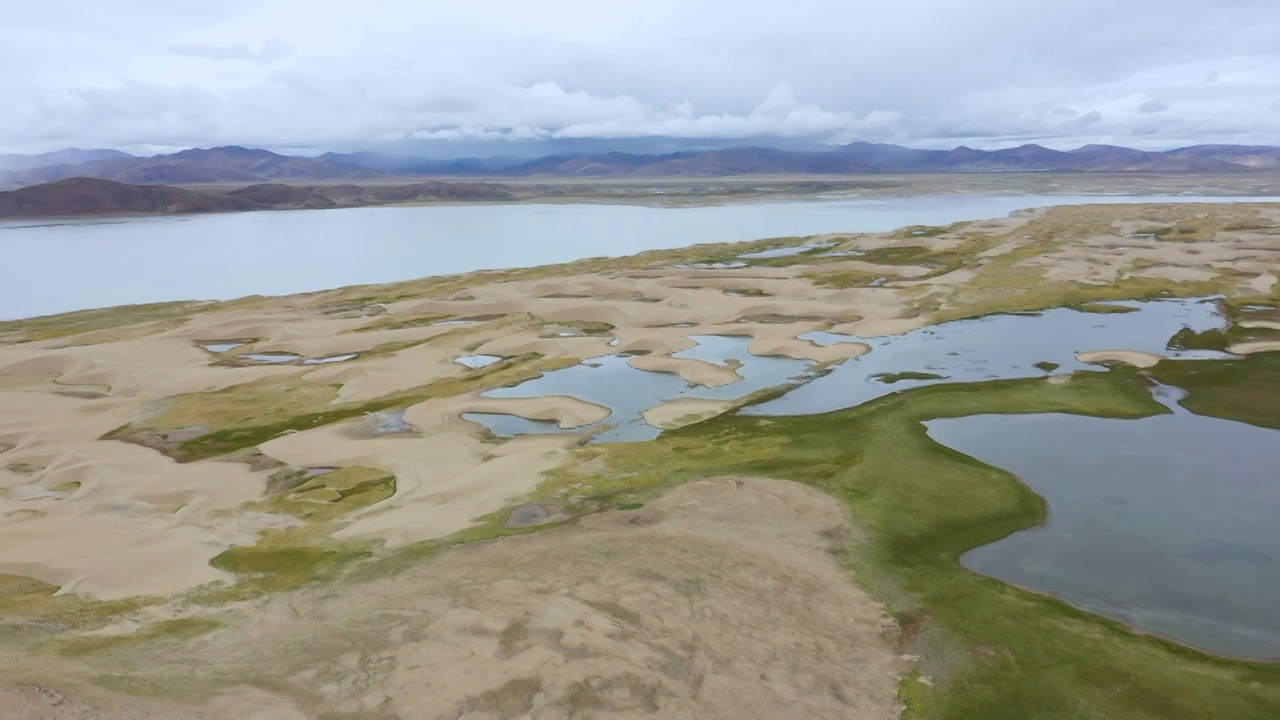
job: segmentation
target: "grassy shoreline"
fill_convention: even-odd
[[[1280,666],[1216,657],[1134,629],[1067,604],[964,569],[959,560],[962,553],[1045,521],[1045,501],[1012,475],[932,441],[921,421],[970,415],[1059,412],[1110,418],[1139,418],[1168,412],[1147,393],[1147,380],[1133,369],[1118,367],[1107,373],[1083,373],[1061,386],[1038,379],[930,386],[887,397],[857,408],[818,416],[768,417],[727,416],[668,433],[646,447],[613,446],[606,455],[607,475],[642,494],[697,476],[723,474],[780,477],[810,484],[843,500],[866,538],[851,545],[844,559],[860,581],[890,606],[904,628],[904,651],[923,655],[920,674],[903,681],[907,718],[1032,718],[1125,717],[1148,718],[1260,718],[1280,716]]]

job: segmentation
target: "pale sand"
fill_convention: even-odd
[[[803,340],[793,336],[790,331],[773,332],[763,331],[754,336],[748,346],[748,351],[755,356],[781,356],[796,359],[809,360],[819,363],[830,363],[858,357],[871,351],[871,347],[865,343],[855,342],[842,342],[823,346],[809,340]]]
[[[641,370],[676,374],[689,383],[709,387],[717,387],[741,380],[741,376],[731,367],[718,365],[700,360],[685,358],[677,358],[666,355],[641,355],[628,358],[627,363],[632,367]]]
[[[1076,353],[1076,359],[1082,362],[1091,363],[1120,362],[1141,368],[1152,367],[1165,358],[1154,353],[1130,350],[1109,349],[1103,350],[1080,352]]]
[[[691,398],[679,398],[655,406],[644,411],[641,415],[648,425],[661,429],[671,429],[696,423],[723,413],[734,406],[734,401]]]
[[[493,413],[514,415],[533,420],[553,421],[562,429],[577,428],[603,420],[609,417],[612,412],[610,408],[569,396],[554,395],[548,396],[521,398],[498,398],[480,397],[460,403],[455,412]]]
[[[905,318],[901,319],[888,318],[884,319],[869,319],[853,323],[847,328],[834,327],[833,332],[844,332],[865,338],[881,337],[906,333],[924,326],[928,323],[925,318]]]
[[[1251,320],[1242,320],[1237,323],[1240,327],[1252,329],[1273,329],[1280,330],[1280,321],[1255,319]]]
[[[911,658],[896,650],[897,626],[836,559],[848,536],[843,504],[811,487],[777,480],[721,478],[689,482],[633,511],[615,511],[539,533],[446,549],[389,577],[301,590],[218,612],[223,628],[194,641],[152,644],[110,653],[51,660],[42,673],[21,662],[2,674],[58,689],[25,693],[0,684],[1,705],[14,717],[47,718],[254,720],[333,717],[468,718],[663,718],[709,720],[829,719],[888,720],[900,714],[899,683],[911,670]],[[124,672],[140,686],[210,692],[212,700],[173,693],[126,695],[90,685],[87,678]]]
[[[282,436],[261,445],[262,452],[287,464],[307,466],[368,466],[386,469],[396,475],[396,492],[391,498],[358,512],[334,537],[381,539],[390,547],[446,536],[475,524],[475,520],[536,489],[546,471],[561,463],[582,438],[577,434],[520,436],[495,445],[483,442],[484,428],[458,418],[462,411],[503,408],[569,423],[582,424],[606,417],[609,410],[574,398],[497,400],[465,396],[431,400],[408,408],[404,420],[422,430],[423,437],[367,437],[354,432],[355,420]]]
[[[1278,281],[1277,276],[1273,273],[1263,272],[1255,278],[1248,282],[1248,288],[1259,294],[1269,293]]]
[[[1273,352],[1280,351],[1280,341],[1256,341],[1252,342],[1239,343],[1229,346],[1228,351],[1234,354],[1243,355],[1265,352]]]

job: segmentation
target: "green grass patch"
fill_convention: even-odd
[[[1211,329],[1201,332],[1197,332],[1188,327],[1183,327],[1171,337],[1167,344],[1167,350],[1206,350],[1225,351],[1231,342],[1226,332],[1220,329]]]
[[[1140,311],[1140,308],[1124,305],[1118,305],[1099,302],[1085,302],[1067,306],[1071,309],[1081,312],[1100,314],[1126,314]]]
[[[537,353],[515,357],[462,376],[441,378],[425,385],[365,402],[331,405],[339,387],[304,382],[299,375],[269,378],[233,386],[218,391],[189,394],[174,398],[164,413],[145,422],[122,427],[106,435],[105,439],[137,440],[140,434],[163,436],[166,429],[203,425],[209,427],[209,432],[161,448],[164,453],[183,463],[227,454],[259,445],[286,432],[310,429],[375,412],[409,406],[432,398],[445,397],[534,378],[543,372],[574,364],[570,359],[544,361]]]
[[[938,226],[913,225],[902,228],[894,232],[892,237],[903,239],[907,239],[917,237],[937,237],[941,235],[960,231],[972,223],[970,221],[959,221],[948,225]]]
[[[405,318],[401,316],[383,316],[369,324],[350,331],[356,333],[395,330],[430,326],[451,318],[441,315],[430,314]]]
[[[81,655],[115,649],[130,648],[160,640],[185,641],[198,637],[221,627],[221,623],[207,618],[189,617],[158,622],[134,633],[105,635],[83,635],[62,641],[57,646],[57,652],[66,655]]]
[[[583,483],[622,492],[661,487],[695,477],[724,474],[783,477],[813,485],[845,501],[869,539],[853,546],[846,560],[863,581],[911,612],[917,626],[941,635],[960,652],[951,662],[932,668],[927,644],[922,669],[935,684],[904,682],[909,717],[922,718],[1220,718],[1267,718],[1280,716],[1280,667],[1214,658],[1161,639],[1137,634],[1114,622],[964,570],[957,560],[966,551],[1045,521],[1045,503],[1011,475],[931,441],[921,423],[929,419],[989,413],[1071,413],[1103,417],[1138,418],[1168,411],[1151,398],[1144,378],[1134,369],[1120,367],[1105,373],[1086,373],[1060,386],[1036,379],[930,386],[888,396],[858,408],[817,416],[779,417],[724,416],[665,434],[651,443],[609,446],[588,467],[606,468],[577,476],[569,470],[552,480],[570,488]]]
[[[932,380],[945,379],[946,376],[928,372],[910,371],[905,371],[901,372],[897,372],[877,373],[871,377],[884,384],[893,384],[898,382],[916,380]]]
[[[25,631],[37,630],[41,628],[56,628],[64,630],[92,630],[106,625],[114,620],[131,614],[144,607],[162,602],[160,598],[138,597],[119,600],[97,600],[74,594],[54,596],[59,587],[30,577],[0,574],[0,626],[6,633],[21,634]]]
[[[1239,360],[1164,360],[1149,371],[1159,380],[1187,391],[1188,395],[1180,402],[1184,407],[1198,414],[1242,422],[1262,427],[1280,430],[1280,352],[1254,353]]]
[[[803,277],[818,286],[839,289],[871,286],[875,282],[884,276],[878,273],[853,270],[841,271],[817,272],[805,273]]]
[[[1052,372],[1060,367],[1060,364],[1048,361],[1042,361],[1034,364],[1035,367],[1047,373]]]
[[[187,319],[199,308],[203,310],[202,303],[184,301],[123,306],[74,312],[20,320],[0,322],[0,341],[17,343],[52,339],[108,330],[143,324]]]

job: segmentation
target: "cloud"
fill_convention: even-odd
[[[1205,140],[1280,143],[1280,48],[1280,5],[1265,0],[1219,0],[1210,11],[1194,0],[1086,0],[1036,8],[1015,0],[918,0],[914,2],[805,0],[782,4],[766,0],[653,0],[642,7],[583,0],[442,5],[400,0],[372,0],[361,13],[335,0],[237,0],[200,4],[123,0],[104,11],[65,0],[18,6],[0,29],[0,90],[11,110],[0,117],[0,150],[31,151],[67,146],[186,146],[230,143],[295,148],[355,147],[408,139],[492,144],[495,155],[512,143],[665,137],[702,141],[763,142],[781,140],[821,143],[875,140],[937,147],[963,143],[987,147],[1035,141],[1059,147],[1100,141],[1158,147]]]
[[[253,50],[248,43],[240,42],[222,45],[196,44],[173,44],[168,46],[168,51],[174,55],[213,60],[243,60],[269,63],[287,56],[294,50],[290,44],[276,37],[261,44],[260,49]]]

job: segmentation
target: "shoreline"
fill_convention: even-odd
[[[41,214],[0,216],[0,229],[10,222],[66,222],[155,217],[181,217],[289,210],[337,210],[363,208],[442,207],[475,205],[566,204],[631,206],[679,209],[744,204],[789,203],[840,200],[880,200],[918,197],[1079,196],[1117,197],[1162,196],[1174,201],[1186,195],[1271,198],[1280,197],[1280,172],[1268,170],[1240,172],[1201,173],[1098,173],[1032,172],[883,174],[857,175],[751,175],[633,178],[505,177],[501,176],[404,178],[359,185],[373,189],[394,189],[421,185],[467,187],[484,186],[510,188],[517,194],[510,197],[417,199],[340,203],[330,207],[309,207],[281,201],[279,205],[247,209],[221,209],[194,211],[122,211],[97,214]],[[292,180],[279,182],[166,185],[122,185],[127,188],[180,190],[222,197],[230,191],[261,185],[310,190],[322,194],[326,187],[338,185],[321,181]],[[5,192],[43,186],[10,189]]]
[[[322,294],[349,288],[409,283],[439,277],[455,277],[473,273],[501,273],[516,270],[565,265],[587,259],[587,255],[600,256],[594,249],[583,246],[573,258],[549,262],[539,262],[532,258],[517,258],[512,266],[482,268],[466,267],[421,275],[416,272],[403,273],[404,277],[370,277],[366,279],[353,277],[340,279],[323,277],[299,287],[298,278],[276,274],[265,276],[273,278],[270,282],[256,281],[224,296],[210,295],[200,299],[152,290],[144,296],[133,297],[123,303],[109,301],[89,307],[38,312],[0,320],[0,325],[66,315],[71,313],[178,302],[226,303],[252,297],[281,297],[304,294]],[[43,224],[30,224],[0,225],[0,244],[4,239],[4,231],[40,231],[46,229],[56,230],[60,226],[74,227],[80,225],[119,225],[146,218],[171,218],[175,222],[182,222],[188,219],[199,219],[198,216],[138,216],[127,218],[100,218],[96,221],[85,219],[69,220]],[[878,234],[876,230],[813,234],[801,232],[798,236],[785,235],[738,241],[701,243],[681,246],[690,249],[737,244],[745,248],[755,244],[788,244],[792,241],[829,236],[840,238]],[[1271,204],[1280,201],[1280,197],[1255,197],[1242,201],[1233,196],[1223,196],[1222,201],[1204,196],[1189,202],[1182,198],[1155,198],[1159,200],[1179,200],[1177,206],[1235,204]],[[1090,202],[1083,202],[1074,206],[1134,205],[1151,202],[1152,197],[1139,195],[1109,196],[1087,196]],[[634,247],[605,249],[605,258],[612,260],[631,258],[656,251],[640,245]],[[801,207],[807,203],[839,203],[843,201],[819,198],[805,198],[774,203],[749,202],[742,204],[745,208],[774,205],[785,207]],[[1053,202],[1055,197],[1037,195],[995,196],[948,195],[936,197],[943,201],[970,198],[981,200],[992,198],[1042,198],[1047,202]],[[980,209],[967,210],[958,206],[951,215],[962,217],[961,223],[982,221],[964,219],[981,212]],[[559,203],[544,203],[536,200],[505,203],[502,205],[559,207]],[[414,258],[414,264],[429,265],[436,260],[428,254]],[[179,266],[170,269],[170,273],[196,272],[196,269]],[[385,268],[370,267],[365,274],[384,274]],[[1013,210],[1000,220],[1007,220],[1029,208]],[[398,205],[385,207],[446,207],[445,205]],[[1060,207],[1037,202],[1029,207],[1038,210],[1049,207]],[[907,213],[925,213],[924,209],[917,208],[894,212]],[[331,255],[341,251],[339,247],[325,247],[325,252]],[[681,247],[659,248],[656,252],[671,251],[674,255]],[[202,263],[197,274],[206,276],[210,270]],[[215,213],[220,217],[233,217],[239,213]],[[617,207],[640,207],[632,205],[613,205]],[[1099,203],[1091,202],[1095,197],[1102,199]],[[447,206],[466,207],[467,203]],[[928,198],[906,198],[910,201]],[[614,204],[599,204],[606,207]],[[224,282],[237,282],[233,279]]]

